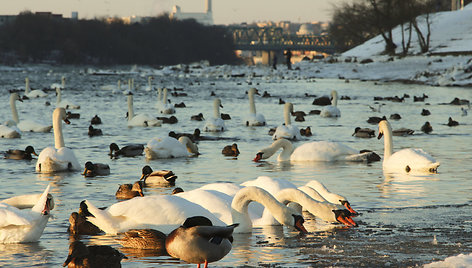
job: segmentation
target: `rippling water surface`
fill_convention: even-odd
[[[161,76],[151,69],[113,75],[90,75],[82,67],[34,67],[4,70],[0,74],[1,105],[0,114],[2,122],[11,119],[8,89],[24,87],[24,77],[29,76],[33,88],[49,87],[64,75],[67,81],[61,97],[81,105],[80,118],[63,127],[66,146],[73,149],[81,165],[88,161],[107,163],[111,168],[111,175],[85,179],[79,172],[48,175],[34,173],[35,161],[17,161],[4,159],[0,161],[1,182],[0,199],[15,195],[41,192],[51,183],[56,206],[39,243],[0,246],[0,267],[59,267],[67,257],[69,241],[67,231],[69,214],[77,209],[81,200],[88,199],[98,206],[109,206],[117,201],[114,196],[119,184],[133,182],[139,178],[142,166],[149,164],[154,169],[170,169],[179,176],[176,185],[188,191],[213,182],[244,182],[262,175],[286,179],[300,186],[313,179],[323,182],[331,191],[344,195],[362,215],[356,218],[359,228],[344,228],[339,225],[315,225],[313,217],[306,214],[308,235],[302,237],[292,230],[280,227],[254,228],[252,235],[236,235],[231,253],[213,266],[301,266],[369,266],[416,266],[462,253],[472,252],[472,219],[472,182],[471,178],[472,114],[463,117],[459,106],[439,104],[449,102],[455,97],[472,99],[472,89],[353,81],[298,78],[296,73],[248,78],[234,78],[219,75],[195,76],[178,72]],[[394,150],[410,147],[422,148],[442,163],[437,174],[415,176],[383,174],[381,163],[319,163],[299,164],[277,163],[275,156],[262,163],[251,162],[257,150],[269,146],[272,141],[267,131],[283,122],[283,105],[278,104],[279,97],[294,104],[295,110],[310,111],[321,107],[311,105],[313,98],[304,94],[327,95],[333,89],[352,99],[337,102],[343,116],[337,119],[321,118],[316,115],[305,116],[306,122],[294,122],[299,127],[311,126],[314,135],[296,144],[314,140],[330,140],[342,142],[356,149],[370,149],[383,156],[383,140],[355,138],[351,136],[356,126],[378,128],[365,122],[368,117],[399,113],[403,119],[391,122],[393,129],[404,127],[415,130],[414,136],[394,137]],[[221,134],[206,134],[235,140],[202,141],[198,144],[201,155],[195,158],[146,161],[144,156],[112,160],[107,156],[109,144],[114,142],[121,146],[131,143],[147,143],[152,137],[165,137],[169,131],[188,132],[203,127],[204,122],[190,121],[190,116],[202,112],[206,118],[213,114],[211,91],[222,99],[222,112],[231,114],[232,119],[225,122],[228,130]],[[100,89],[101,86],[135,78],[135,85],[146,86],[148,74],[155,74],[154,86],[184,88],[187,97],[169,97],[173,103],[184,102],[187,107],[177,109],[178,123],[154,128],[127,128],[125,116],[127,111],[126,95]],[[116,241],[119,235],[82,236],[85,243],[111,245],[125,253],[129,259],[122,261],[123,267],[192,266],[166,256],[156,256],[148,252],[124,250]],[[27,100],[17,104],[21,119],[34,118],[50,123],[56,97],[53,91],[47,98]],[[1,139],[2,150],[23,148],[32,144],[38,153],[47,146],[53,146],[54,141],[52,133],[23,133],[22,139]],[[244,127],[243,121],[249,110],[246,92],[252,85],[271,94],[270,98],[256,97],[257,111],[265,115],[268,127]],[[137,90],[134,97],[135,113],[145,112],[156,116],[157,93]],[[380,113],[370,111],[374,96],[400,96],[404,93],[411,95],[403,103],[385,102]],[[97,113],[102,119],[103,136],[88,138],[87,133],[90,120]],[[238,158],[223,157],[220,149],[234,142],[238,144],[241,154]],[[145,188],[145,195],[169,194],[173,188]],[[431,122],[434,130],[429,136],[419,130],[425,121]],[[456,127],[447,127],[449,115],[461,124]],[[425,102],[413,102],[412,96],[429,95]],[[422,108],[430,109],[432,115],[425,117],[420,115]],[[211,73],[207,70],[196,69],[202,73]]]

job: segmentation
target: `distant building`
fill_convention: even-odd
[[[14,22],[16,18],[16,15],[0,15],[0,26],[1,26],[8,23]]]
[[[176,5],[173,8],[173,10],[169,17],[172,19],[184,20],[187,19],[194,19],[198,22],[205,25],[212,25],[214,24],[213,20],[212,11],[212,4],[211,0],[206,0],[206,12],[204,13],[188,12],[182,12],[180,7]]]

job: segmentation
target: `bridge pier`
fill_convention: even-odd
[[[285,60],[283,50],[265,50],[263,51],[262,52],[262,64],[267,65],[272,65],[274,60],[274,56],[278,57],[277,58],[277,64],[285,64]]]

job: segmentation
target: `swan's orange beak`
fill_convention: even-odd
[[[350,203],[346,200],[340,200],[341,204],[347,208],[353,215],[352,216],[354,217],[359,215],[360,214],[353,209],[352,208],[350,205]]]
[[[293,218],[294,216],[295,222],[294,226],[299,232],[304,234],[308,233],[308,232],[303,225],[304,221],[303,217],[299,215],[296,215],[292,214]]]
[[[261,152],[260,152],[256,154],[256,157],[252,160],[255,162],[259,162],[262,158],[263,153]]]
[[[383,134],[384,133],[379,131],[378,137],[376,138],[381,139],[383,135]]]
[[[342,223],[347,226],[359,226],[353,221],[351,213],[347,210],[333,210],[333,211],[335,214],[336,220],[341,223]]]
[[[64,118],[64,122],[67,124],[70,124],[70,122],[67,118],[65,120]]]

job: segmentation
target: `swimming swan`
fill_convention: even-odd
[[[336,90],[333,90],[331,93],[332,100],[331,101],[332,104],[324,107],[320,113],[320,117],[340,117],[341,115],[341,113],[338,107],[337,106],[338,95]]]
[[[293,112],[293,104],[289,102],[287,102],[284,106],[284,119],[285,123],[277,127],[274,134],[273,135],[273,140],[277,140],[283,138],[293,140],[300,140],[301,138],[300,132],[298,128],[296,126],[292,125],[291,126],[291,122],[290,115],[291,117],[291,112]]]
[[[78,105],[68,100],[63,100],[62,97],[62,92],[61,88],[57,87],[56,90],[56,96],[57,94],[56,101],[56,107],[61,107],[65,109],[80,109],[80,105]]]
[[[168,93],[168,89],[164,87],[163,92],[162,99],[162,103],[160,109],[160,113],[167,114],[173,114],[175,113],[175,109],[173,104],[168,103],[168,98],[167,100]]]
[[[204,127],[204,131],[209,132],[222,132],[226,130],[226,128],[223,119],[221,119],[220,109],[218,108],[223,108],[221,101],[218,97],[214,101],[214,106],[213,104],[214,112],[214,116],[211,118],[207,119]]]
[[[80,170],[81,167],[73,151],[69,148],[65,147],[63,135],[62,130],[62,126],[61,119],[68,124],[70,123],[66,117],[66,113],[64,108],[56,108],[53,113],[53,127],[54,131],[55,147],[48,147],[42,150],[38,158],[36,165],[36,171],[38,172],[47,173],[61,171],[65,171]]]
[[[32,90],[31,91],[29,83],[30,83],[28,76],[27,78],[26,76],[25,81],[25,96],[27,96],[29,98],[33,98],[46,97],[47,95],[48,94],[41,90]]]
[[[261,114],[256,113],[256,108],[255,104],[254,97],[255,94],[259,95],[259,94],[256,88],[251,88],[248,92],[249,104],[250,112],[248,117],[246,120],[246,126],[265,126],[266,122],[265,117]]]
[[[147,159],[151,160],[152,159],[170,158],[187,157],[193,155],[198,155],[198,149],[197,145],[192,142],[188,137],[184,136],[180,137],[178,140],[172,137],[167,136],[163,138],[154,138],[149,141],[144,149],[145,154]]]
[[[24,120],[19,120],[18,112],[16,106],[16,101],[18,101],[23,102],[20,98],[17,93],[12,93],[10,96],[10,107],[12,112],[13,120],[21,131],[28,132],[48,132],[52,129],[52,125],[48,125],[28,119]]]
[[[378,140],[384,135],[384,149],[383,170],[392,171],[408,172],[412,171],[423,172],[437,172],[437,168],[439,167],[440,163],[422,149],[407,148],[393,153],[393,149],[392,130],[389,122],[385,120],[379,121],[379,129]]]
[[[25,243],[38,241],[41,236],[48,221],[50,208],[49,206],[48,195],[50,187],[49,185],[41,196],[36,204],[29,210],[21,210],[5,203],[0,203],[0,243]]]
[[[157,126],[161,126],[162,122],[163,121],[159,120],[155,117],[151,116],[147,114],[139,114],[135,115],[133,109],[133,94],[129,92],[127,100],[128,106],[128,124],[127,122],[128,127],[138,127],[136,126],[142,127]]]
[[[318,141],[305,143],[294,149],[292,143],[285,139],[278,139],[271,146],[260,150],[254,159],[257,162],[262,159],[267,159],[276,153],[282,147],[282,151],[277,158],[278,161],[297,161],[301,162],[306,161],[322,161],[326,162],[337,161],[369,161],[374,153],[372,152],[366,152],[362,153],[343,144],[338,142],[324,141]]]

